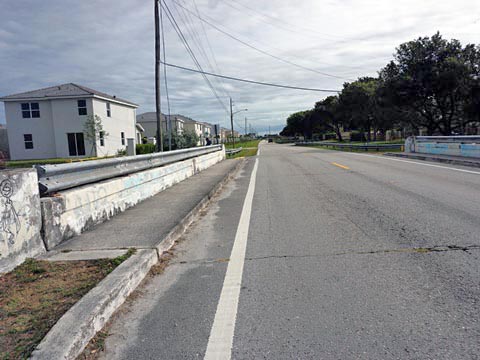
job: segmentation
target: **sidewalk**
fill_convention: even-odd
[[[118,256],[118,251],[125,248],[154,249],[177,227],[202,200],[209,196],[213,189],[239,164],[240,160],[225,160],[167,189],[85,232],[60,244],[47,254],[46,258],[52,260],[73,260],[111,257]]]
[[[436,162],[447,163],[455,165],[471,167],[480,167],[480,158],[463,157],[459,156],[439,155],[432,154],[414,153],[404,153],[386,153],[383,155],[387,156],[407,158],[419,160],[429,161]]]
[[[76,359],[88,343],[136,288],[165,251],[169,249],[216,193],[240,170],[244,163],[244,159],[234,159],[223,161],[167,189],[84,233],[58,245],[43,258],[47,260],[81,260],[114,257],[126,252],[128,248],[137,248],[136,253],[122,263],[84,296],[60,318],[34,350],[31,356],[33,360],[68,359]]]

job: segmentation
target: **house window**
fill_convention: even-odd
[[[110,103],[106,103],[106,107],[107,117],[111,117],[111,107]]]
[[[39,103],[22,103],[21,105],[22,113],[22,117],[25,118],[39,118],[40,116]]]
[[[80,116],[87,115],[87,109],[86,100],[79,100],[77,101],[78,107],[78,113]]]
[[[33,143],[33,139],[32,134],[24,134],[23,137],[24,137],[24,141],[25,149],[32,149],[34,148]]]
[[[124,145],[125,145],[125,133],[123,132],[121,132],[121,144]]]
[[[72,156],[84,156],[85,154],[84,134],[82,133],[67,133],[67,137],[69,150],[69,155]]]
[[[105,146],[105,134],[102,130],[100,133],[99,131],[100,145],[101,146]]]

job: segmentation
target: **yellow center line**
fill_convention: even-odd
[[[349,170],[350,168],[346,166],[333,162],[331,164],[335,166],[339,167],[346,170]]]

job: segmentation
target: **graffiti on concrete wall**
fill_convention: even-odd
[[[13,245],[16,237],[20,231],[21,227],[21,223],[17,212],[11,199],[12,194],[13,196],[14,188],[12,182],[8,179],[4,179],[0,184],[0,194],[3,199],[4,204],[3,204],[0,222],[0,229],[6,236],[8,244]]]

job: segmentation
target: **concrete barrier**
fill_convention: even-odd
[[[136,204],[193,175],[225,159],[225,149],[168,165],[120,177],[59,192],[54,196],[41,199],[44,240],[46,246],[49,251],[60,242],[79,234],[95,225],[100,223]]]
[[[480,136],[452,136],[448,137],[434,136],[422,136],[420,137],[410,137],[406,139],[405,146],[405,150],[406,152],[427,154],[457,156],[475,158],[480,158]]]
[[[46,251],[44,244],[41,237],[41,227],[40,198],[39,194],[37,172],[33,169],[18,169],[14,170],[4,170],[0,171],[0,205],[1,209],[0,228],[0,273],[9,271],[22,262],[28,257],[33,257],[43,253]]]

